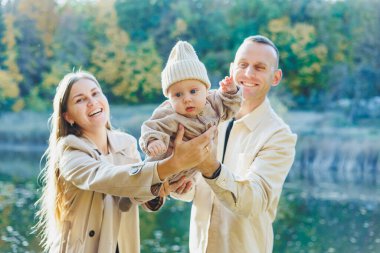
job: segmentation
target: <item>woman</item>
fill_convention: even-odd
[[[110,111],[108,102],[94,76],[86,72],[81,71],[74,73],[69,73],[60,82],[56,92],[53,104],[54,110],[50,119],[51,129],[48,148],[45,153],[47,160],[42,176],[44,183],[44,188],[40,201],[41,209],[38,214],[39,220],[38,227],[42,230],[44,250],[51,252],[95,252],[114,253],[118,247],[119,252],[140,252],[139,245],[139,226],[138,205],[149,201],[150,205],[160,205],[163,201],[157,201],[158,196],[165,196],[171,191],[181,192],[189,189],[190,185],[182,181],[170,187],[166,184],[162,187],[158,187],[159,192],[152,192],[152,185],[163,184],[166,178],[176,173],[193,167],[206,158],[213,129],[199,137],[188,142],[182,142],[183,132],[183,127],[179,128],[172,156],[160,162],[142,163],[137,148],[135,138],[127,134],[112,130],[110,122]],[[119,207],[120,197],[128,197],[133,202],[126,212]]]

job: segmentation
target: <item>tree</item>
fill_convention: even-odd
[[[124,0],[117,0],[115,3],[115,8],[118,14],[118,23],[121,28],[125,31],[129,33],[133,41],[140,42],[148,40],[152,36],[151,34],[161,27],[161,21],[165,16],[170,8],[170,0],[148,1]]]
[[[226,20],[228,27],[232,31],[229,31],[231,38],[236,44],[235,49],[247,36],[258,34],[261,27],[265,27],[270,20],[282,17],[284,13],[283,9],[287,7],[287,1],[276,0],[272,1],[260,0],[249,1],[243,0],[236,0],[238,1],[233,1],[225,16],[224,17]]]
[[[4,43],[3,44],[4,33],[6,28],[5,27],[3,19],[3,2],[4,1],[0,0],[0,70],[5,59],[5,55],[6,47]]]
[[[153,41],[136,44],[131,42],[128,34],[118,27],[117,14],[114,8],[114,1],[100,1],[98,5],[96,16],[96,26],[105,34],[98,34],[94,44],[95,46],[92,55],[92,71],[97,77],[101,81],[105,83],[104,87],[105,91],[109,93],[113,102],[119,102],[124,101],[132,103],[143,102],[151,102],[157,99],[161,87],[160,82],[160,71],[162,63],[155,50]]]
[[[19,84],[23,79],[22,75],[20,73],[16,60],[17,56],[16,45],[16,31],[14,25],[14,16],[9,13],[4,15],[4,19],[5,27],[3,41],[6,49],[5,54],[4,69],[0,69],[0,105],[6,109],[10,108],[15,111],[21,110],[24,106],[24,102],[22,98],[19,98],[20,91]]]
[[[39,88],[45,95],[45,97],[50,98],[54,97],[55,88],[64,75],[69,72],[81,69],[85,69],[89,68],[91,55],[92,46],[90,33],[94,29],[90,22],[90,14],[93,7],[91,5],[85,6],[84,4],[67,2],[65,5],[60,6],[56,29],[51,46],[53,54],[50,60],[50,70],[44,73]]]
[[[323,78],[320,74],[326,63],[327,55],[328,51],[325,45],[317,42],[317,34],[315,28],[311,25],[304,23],[296,23],[293,25],[288,17],[284,17],[279,19],[274,19],[269,22],[267,29],[262,29],[262,33],[267,35],[272,39],[279,49],[280,53],[281,65],[284,66],[284,81],[285,85],[294,97],[298,98],[298,103],[305,105],[310,102],[314,95],[326,88]]]
[[[231,9],[231,3],[227,2],[222,2],[218,0],[204,0],[202,1],[179,1],[172,4],[172,13],[176,13],[175,21],[172,25],[171,31],[169,35],[172,40],[186,40],[193,44],[201,61],[206,65],[210,78],[213,83],[217,83],[217,81],[222,76],[228,75],[229,62],[233,60],[233,45],[228,27],[226,16],[226,10]],[[212,36],[205,36],[205,34],[212,34]]]
[[[37,1],[31,0],[23,0],[18,3],[18,10],[20,14],[24,15],[34,22],[35,27],[38,32],[42,42],[43,43],[44,53],[47,57],[47,58],[51,58],[53,55],[53,51],[52,47],[53,39],[57,25],[58,17],[56,10],[56,1],[48,0],[41,0]]]
[[[350,26],[349,32],[347,35],[351,38],[357,38],[349,44],[347,57],[349,57],[348,66],[350,81],[350,86],[352,86],[352,105],[349,114],[351,120],[355,122],[362,117],[368,117],[368,108],[362,105],[363,101],[376,96],[380,96],[380,75],[378,69],[380,65],[380,61],[379,58],[380,54],[378,49],[380,44],[378,40],[380,39],[380,33],[378,28],[380,17],[378,10],[380,6],[380,1],[359,0],[361,1],[348,1],[347,20],[346,24]]]
[[[42,103],[37,103],[37,101],[42,101],[46,98],[44,94],[40,92],[39,84],[41,83],[43,73],[49,70],[49,65],[48,58],[45,53],[45,48],[41,36],[41,34],[37,28],[37,21],[33,18],[36,18],[30,13],[38,12],[36,5],[32,4],[29,5],[25,4],[25,1],[19,1],[11,2],[12,7],[10,11],[15,16],[14,24],[17,31],[16,35],[17,63],[18,67],[23,78],[19,83],[20,95],[24,100],[26,104],[26,107],[37,109],[44,109],[39,106]],[[32,1],[26,0],[29,2],[34,2]]]

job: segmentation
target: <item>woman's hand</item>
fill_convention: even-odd
[[[158,162],[157,168],[158,174],[161,180],[162,180],[172,175],[180,172],[194,167],[209,156],[210,148],[208,147],[215,134],[216,128],[215,126],[210,128],[206,132],[199,136],[189,141],[183,141],[184,131],[184,127],[180,124],[178,130],[174,143],[174,149],[172,155],[167,158],[163,160]]]

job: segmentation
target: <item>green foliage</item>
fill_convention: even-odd
[[[142,42],[138,44],[131,42],[128,34],[118,26],[118,19],[112,1],[99,3],[97,17],[103,16],[108,18],[99,19],[98,26],[103,28],[104,34],[99,34],[96,42],[94,43],[95,47],[92,53],[92,67],[91,71],[104,83],[105,90],[110,96],[113,102],[119,102],[123,101],[131,103],[148,102],[152,102],[157,101],[160,89],[160,73],[162,63],[155,50],[153,41]]]
[[[4,61],[3,66],[0,66],[0,101],[1,108],[3,108],[7,110],[12,109],[13,111],[17,111],[21,110],[24,106],[22,98],[19,98],[20,91],[19,84],[22,80],[22,77],[19,70],[16,60],[17,56],[16,47],[16,33],[14,26],[14,16],[11,14],[5,14],[3,19],[5,24],[4,37],[2,40],[4,42],[6,50],[4,54]]]
[[[3,16],[3,8],[0,7],[0,70],[2,67],[2,65],[5,59],[5,55],[6,47],[3,41],[4,34],[5,32],[5,26]],[[0,0],[0,6],[2,6],[2,0]]]
[[[26,108],[29,108],[36,111],[42,111],[46,109],[44,108],[48,108],[52,105],[51,101],[47,100],[42,98],[40,94],[42,89],[39,87],[34,87],[30,92],[26,100]]]
[[[0,88],[0,100],[1,110],[19,110],[25,108],[48,109],[57,84],[65,73],[78,69],[91,70],[102,83],[105,92],[114,103],[140,103],[157,102],[163,99],[160,86],[160,73],[170,51],[177,40],[187,40],[193,44],[201,60],[205,63],[212,83],[216,86],[219,80],[228,74],[229,64],[242,40],[250,35],[263,34],[273,40],[280,50],[281,56],[280,64],[284,74],[283,84],[273,90],[291,107],[317,107],[322,108],[339,99],[352,100],[352,109],[349,113],[352,119],[358,117],[358,108],[362,99],[369,99],[380,95],[380,50],[380,33],[378,29],[380,2],[376,0],[316,1],[299,0],[287,1],[243,0],[229,1],[213,0],[181,1],[159,0],[140,1],[130,0],[95,1],[67,1],[63,3],[47,0],[0,1]]]
[[[289,17],[284,17],[279,19],[274,19],[269,22],[267,30],[263,29],[263,34],[267,34],[272,39],[279,49],[281,61],[281,65],[286,67],[284,70],[284,77],[285,83],[294,97],[301,97],[310,98],[314,91],[318,91],[325,88],[325,82],[321,81],[322,77],[320,74],[326,63],[327,55],[328,51],[325,45],[319,42],[318,44],[315,27],[305,23],[299,23],[291,24]]]
[[[40,46],[44,51],[44,55],[48,58],[52,57],[53,54],[52,45],[54,33],[57,24],[58,18],[56,11],[56,1],[46,0],[41,0],[37,1],[31,0],[22,0],[17,3],[17,9],[18,13],[29,18],[35,26],[36,32],[37,30],[39,34],[39,38],[42,42]]]
[[[132,40],[137,41],[144,41],[148,40],[151,36],[152,32],[157,31],[157,29],[162,29],[162,22],[170,11],[170,0],[148,1],[124,0],[117,0],[115,4],[115,9],[117,10],[119,18],[118,23],[120,27],[130,34]]]
[[[19,84],[21,97],[28,97],[31,93],[41,82],[43,73],[48,70],[48,60],[45,54],[43,43],[36,26],[36,21],[35,21],[26,15],[21,14],[17,12],[15,16],[15,25],[19,31],[16,35],[17,59],[18,67],[23,78]],[[43,99],[47,98],[41,97]]]
[[[131,57],[131,63],[129,68],[132,68],[133,73],[132,80],[138,88],[134,95],[135,99],[130,102],[147,103],[160,102],[163,98],[160,79],[161,70],[163,62],[159,56],[152,39],[146,41],[139,44],[135,43],[131,44],[129,48],[132,52]],[[115,90],[115,94],[119,94],[117,90]]]
[[[9,107],[9,102],[11,105],[13,101],[18,97],[19,91],[17,84],[11,76],[9,72],[8,71],[0,70],[0,104],[2,104],[3,103],[5,107]]]
[[[177,2],[171,6],[173,11],[177,16],[173,25],[173,30],[169,35],[172,40],[187,40],[193,44],[201,61],[204,62],[208,70],[211,80],[219,78],[229,74],[228,73],[229,62],[233,59],[233,52],[231,46],[231,34],[227,33],[228,26],[226,18],[226,10],[229,10],[228,2],[223,2],[215,0],[206,0],[195,3],[190,1],[182,2]],[[209,33],[212,36],[204,36]],[[220,9],[220,11],[215,11],[216,9]]]

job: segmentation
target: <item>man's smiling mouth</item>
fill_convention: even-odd
[[[250,83],[240,82],[240,85],[248,87],[256,87],[260,85],[256,83]]]

